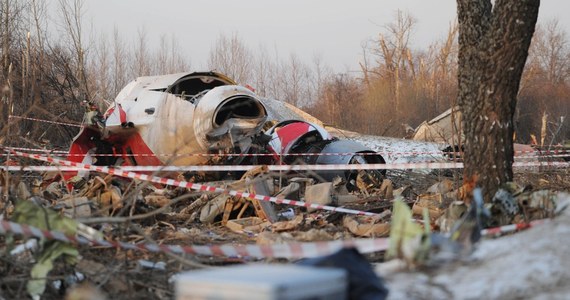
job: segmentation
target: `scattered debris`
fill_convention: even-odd
[[[0,240],[0,250],[11,258],[0,261],[0,268],[7,279],[2,281],[0,292],[10,298],[19,298],[24,285],[30,297],[88,294],[100,298],[150,298],[171,299],[174,295],[170,277],[181,270],[262,261],[291,263],[290,258],[254,258],[243,254],[221,257],[219,244],[256,245],[296,244],[289,251],[303,243],[342,241],[367,237],[379,239],[389,236],[389,250],[372,254],[368,259],[373,261],[400,260],[407,269],[434,269],[471,259],[481,238],[481,228],[513,224],[526,224],[539,219],[557,218],[570,203],[570,197],[561,197],[557,190],[570,188],[568,169],[530,177],[531,173],[517,174],[516,182],[503,186],[491,202],[484,205],[473,178],[460,187],[460,175],[449,172],[369,169],[364,165],[394,162],[425,161],[426,148],[431,159],[445,159],[438,145],[390,139],[380,143],[372,136],[354,136],[349,139],[337,139],[318,121],[292,107],[261,98],[221,74],[209,72],[197,72],[177,75],[139,78],[123,91],[104,116],[93,110],[89,110],[88,123],[74,140],[70,150],[69,160],[103,166],[130,167],[151,166],[149,174],[163,178],[151,185],[142,175],[136,179],[126,179],[95,171],[34,173],[19,178],[3,171],[0,175],[0,189],[8,198],[1,202],[2,219],[37,227],[48,232],[56,231],[77,241],[87,237],[128,246],[123,251],[88,242],[73,244],[59,240],[33,238],[21,241],[8,234]],[[387,289],[367,271],[364,280],[353,280],[351,266],[339,255],[318,259],[313,265],[330,265],[348,270],[349,293],[374,291],[374,300],[386,297]],[[338,165],[355,167],[348,170],[327,169],[308,172],[290,170],[270,172],[267,165]],[[214,255],[178,254],[161,250],[169,244],[179,249],[210,245]],[[389,148],[403,149],[403,145],[417,147],[403,158],[380,152]],[[169,186],[175,180],[202,184],[205,188],[191,191],[184,185]],[[163,166],[191,166],[201,169],[197,171],[164,171]],[[327,293],[347,282],[346,277],[338,284],[327,281],[322,291]],[[259,167],[211,172],[216,167],[241,167],[251,165]],[[153,94],[169,101],[156,102]],[[321,275],[308,279],[325,281]]]
[[[198,192],[175,188],[153,186],[140,181],[120,181],[91,171],[84,184],[68,191],[65,187],[72,181],[59,181],[55,184],[36,179],[29,182],[13,180],[20,197],[27,197],[29,203],[53,209],[64,215],[88,221],[104,218],[99,231],[78,222],[76,233],[82,235],[103,235],[137,244],[152,239],[162,242],[185,244],[206,244],[226,242],[265,245],[343,240],[359,237],[387,237],[391,231],[390,240],[399,235],[394,232],[415,232],[415,236],[406,238],[394,255],[404,259],[406,268],[432,268],[469,257],[476,239],[469,234],[475,232],[471,215],[465,200],[472,194],[468,185],[456,188],[452,181],[436,178],[422,191],[409,184],[394,185],[392,178],[378,181],[364,190],[348,191],[341,177],[324,183],[296,174],[291,177],[283,177],[260,168],[245,174],[238,180],[204,182],[205,185],[296,200],[316,201],[330,205],[344,206],[377,213],[375,217],[347,215],[265,202],[267,206],[255,208],[250,199],[217,192]],[[100,274],[114,273],[107,261],[112,257],[120,260],[129,257],[134,264],[117,264],[123,269],[127,268],[138,274],[162,272],[166,282],[178,260],[169,260],[162,256],[153,256],[107,250],[108,256],[89,255],[104,250],[79,248],[81,255],[87,257],[70,266],[85,277],[72,281],[60,279],[54,280],[59,288],[74,288],[80,285],[93,283],[101,287],[101,292],[111,296],[126,292],[138,283],[131,275],[113,275],[109,278]],[[487,207],[494,213],[509,202],[512,214],[507,221],[524,222],[555,216],[565,204],[559,202],[555,191],[535,191],[512,185],[507,194],[498,193],[497,200]],[[14,250],[14,259],[31,261],[34,256],[25,253],[39,251],[31,243]],[[243,262],[245,258],[219,259],[190,257],[199,264],[223,264]],[[403,218],[411,221],[404,227],[392,225],[401,213],[391,211],[394,205],[407,208],[411,212]],[[146,216],[126,227],[111,220],[131,217]],[[386,191],[391,189],[393,194],[403,198],[406,202],[389,200]],[[63,278],[70,275],[57,267],[45,274],[67,274]],[[44,293],[52,293],[53,285],[47,284]],[[61,193],[61,199],[48,199],[57,192]],[[487,224],[499,224],[492,215]],[[61,252],[62,256],[75,257],[67,252]],[[435,231],[450,232],[449,237]],[[424,210],[429,212],[429,217],[424,219]],[[157,291],[144,291],[156,296]],[[274,215],[273,222],[267,215]],[[56,265],[62,260],[54,259]],[[27,192],[29,185],[32,192]],[[420,220],[412,221],[420,216]]]

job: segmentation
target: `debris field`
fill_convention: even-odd
[[[461,184],[457,172],[395,170],[378,179],[365,172],[358,172],[352,184],[336,178],[330,182],[318,182],[310,172],[275,172],[261,166],[243,173],[239,180],[204,182],[208,174],[201,172],[165,172],[154,174],[179,179],[164,185],[147,181],[91,171],[86,177],[73,177],[64,181],[61,172],[2,173],[2,187],[8,191],[10,201],[4,208],[5,220],[83,237],[89,240],[106,240],[110,245],[73,242],[69,244],[46,237],[37,239],[7,232],[2,238],[2,295],[6,298],[17,298],[35,289],[31,285],[35,267],[43,260],[53,261],[53,268],[46,272],[40,284],[44,286],[43,298],[58,298],[75,293],[85,293],[111,299],[116,297],[169,299],[174,296],[173,284],[180,271],[250,263],[269,263],[288,264],[306,256],[311,257],[325,253],[303,248],[287,253],[238,249],[235,255],[226,255],[222,247],[252,245],[268,247],[301,243],[379,239],[390,236],[394,199],[400,199],[410,207],[414,218],[423,226],[427,225],[422,216],[424,210],[429,211],[429,224],[432,231],[449,232],[453,224],[463,216],[469,205],[469,186]],[[504,190],[509,197],[497,199],[490,208],[497,211],[511,207],[510,213],[488,221],[486,228],[519,223],[529,224],[533,221],[554,217],[557,204],[556,191],[570,191],[569,169],[553,169],[537,173],[527,171],[516,173],[516,182]],[[367,251],[367,260],[374,263],[386,262],[385,247],[378,251]],[[167,247],[152,249],[147,245],[184,247],[207,246],[205,252],[179,251]],[[171,184],[176,182],[198,183],[212,191],[202,191]],[[269,198],[295,201],[288,204],[260,200],[252,195],[263,195]],[[415,262],[410,261],[405,270],[418,268]],[[356,188],[348,192],[347,183]],[[230,191],[249,193],[232,195]]]

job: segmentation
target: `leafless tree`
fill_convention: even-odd
[[[544,69],[544,76],[547,81],[554,84],[563,82],[567,78],[570,73],[570,58],[568,55],[568,44],[567,33],[561,29],[557,20],[551,20],[543,26],[537,26],[537,31],[532,45],[530,57],[536,60],[536,62],[543,71]]]
[[[253,80],[253,86],[258,94],[263,97],[275,97],[275,95],[271,93],[270,83],[274,77],[275,73],[277,72],[276,67],[274,60],[270,55],[266,47],[259,45],[256,57],[254,61],[254,65],[252,70],[254,79]]]
[[[181,54],[177,41],[174,35],[170,35],[170,39],[165,35],[160,36],[159,46],[156,50],[155,55],[153,62],[154,63],[153,74],[170,74],[178,72],[188,71],[189,65]]]
[[[302,89],[304,77],[305,67],[296,54],[291,53],[288,61],[284,61],[284,66],[282,70],[285,76],[285,84],[283,93],[285,94],[285,99],[282,100],[290,103],[295,106],[300,107],[303,101],[302,96]]]
[[[95,85],[94,90],[95,97],[94,102],[98,104],[102,108],[106,106],[102,99],[108,99],[114,95],[110,94],[113,92],[111,87],[112,85],[111,63],[112,63],[107,35],[102,34],[99,39],[96,49],[96,56],[93,60],[91,69],[96,73],[91,77],[93,78],[92,83]]]
[[[127,83],[130,78],[128,71],[127,62],[131,60],[127,52],[126,47],[119,33],[117,26],[115,26],[113,30],[112,45],[113,68],[112,75],[112,94],[115,95],[119,93],[123,86]]]
[[[314,54],[312,62],[313,68],[312,80],[311,84],[309,88],[314,91],[314,96],[310,98],[312,102],[309,104],[311,105],[317,101],[319,96],[324,92],[324,87],[325,83],[332,78],[333,72],[330,67],[326,65],[323,59],[322,55]]]
[[[213,70],[216,70],[225,74],[232,78],[237,82],[241,84],[247,84],[252,81],[251,71],[254,65],[253,60],[253,56],[250,50],[245,45],[236,32],[230,38],[222,34],[219,37],[210,52],[208,60],[208,67]]]
[[[137,30],[137,37],[136,44],[133,50],[134,55],[133,56],[134,60],[132,64],[132,77],[147,76],[151,75],[150,58],[148,43],[146,28],[142,27]]]
[[[389,77],[392,84],[391,87],[393,90],[393,103],[397,117],[400,111],[401,83],[403,73],[402,69],[408,68],[412,72],[414,67],[409,64],[411,62],[409,44],[410,40],[416,20],[410,15],[399,10],[396,13],[396,17],[395,21],[385,26],[386,34],[380,34],[378,41],[379,46],[375,51],[376,55],[381,59],[380,64],[383,64],[385,73],[383,75]]]
[[[66,40],[70,44],[74,59],[76,77],[79,83],[79,98],[87,100],[91,100],[91,94],[90,94],[86,68],[87,47],[83,37],[83,16],[84,10],[83,6],[84,4],[83,0],[59,0],[59,6],[60,15],[62,23],[61,26],[63,31],[67,33]]]
[[[550,20],[545,23],[538,25],[531,44],[527,65],[521,81],[521,88],[519,94],[519,102],[516,113],[516,121],[517,139],[523,142],[529,142],[531,134],[536,135],[540,134],[539,140],[545,143],[560,143],[570,130],[570,125],[564,119],[570,112],[570,103],[568,99],[569,91],[568,82],[570,75],[570,48],[568,44],[568,33],[560,27],[557,20]]]

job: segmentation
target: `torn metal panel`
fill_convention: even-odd
[[[422,122],[414,131],[413,140],[418,142],[433,143],[440,144],[439,148],[447,152],[455,152],[460,150],[459,147],[465,144],[465,137],[462,126],[462,113],[458,106],[454,106],[431,120]],[[539,162],[538,151],[534,148],[528,145],[514,143],[514,149],[515,153],[522,153],[523,155],[515,156],[515,161],[535,162]],[[538,167],[525,167],[526,170],[538,171]],[[460,158],[457,152],[455,157]]]
[[[332,197],[333,187],[331,182],[327,182],[318,184],[306,186],[304,195],[306,203],[325,205],[329,205],[332,201]],[[310,212],[317,210],[312,208],[307,208],[307,211]]]
[[[413,139],[417,141],[425,141],[453,145],[463,144],[464,140],[464,136],[462,132],[461,121],[462,123],[462,113],[457,106],[449,109],[433,119],[429,121],[425,121],[415,129]]]
[[[356,142],[348,140],[334,140],[324,146],[321,153],[339,153],[339,155],[332,155],[318,156],[316,162],[318,164],[382,164],[386,162],[381,155],[373,155],[374,151]],[[382,180],[386,173],[386,170],[369,170],[363,171],[337,170],[335,171],[323,171],[318,173],[324,180],[331,181],[336,177],[340,177],[347,183],[347,187],[350,191],[358,189],[356,182],[359,175],[373,178],[376,186],[380,186]]]
[[[262,166],[248,171],[242,176],[243,187],[249,192],[253,194],[268,195],[274,195],[274,188],[267,175],[267,167]],[[258,217],[262,219],[270,221],[272,223],[277,221],[278,217],[273,207],[272,203],[265,201],[260,201],[256,199],[246,199],[253,204],[253,207]]]

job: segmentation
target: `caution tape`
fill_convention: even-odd
[[[289,153],[281,156],[347,156],[351,155],[368,156],[380,155],[405,156],[430,155],[436,157],[444,156],[449,157],[455,155],[459,157],[465,153],[459,152],[449,152],[441,150],[437,151],[389,151],[363,152],[307,153]],[[147,154],[129,153],[121,154],[100,153],[93,155],[100,157],[191,157],[266,157],[268,156],[273,157],[277,155],[273,153],[181,153],[161,154],[157,153]],[[518,158],[561,158],[570,156],[570,150],[561,149],[547,150],[540,150],[526,150],[514,151],[514,156]],[[84,157],[85,153],[69,153],[68,151],[37,148],[9,147],[14,150],[38,152],[64,154],[68,157]],[[53,122],[57,124],[68,124],[66,123]],[[32,118],[25,118],[28,119],[37,120]],[[53,121],[41,120],[47,122]],[[7,154],[0,154],[2,156]]]
[[[524,223],[512,224],[499,227],[483,229],[481,232],[482,237],[483,236],[490,236],[497,235],[510,232],[526,229],[540,225],[545,223],[550,220],[548,219],[543,219],[539,220],[535,220],[528,223]]]
[[[292,200],[270,196],[261,195],[233,190],[226,189],[218,187],[184,181],[177,180],[161,177],[137,173],[130,171],[124,171],[120,169],[111,167],[96,166],[68,161],[34,154],[25,153],[17,151],[11,151],[14,155],[62,165],[76,167],[85,170],[89,170],[124,177],[161,184],[186,188],[199,191],[223,193],[238,197],[246,198],[275,203],[316,209],[342,213],[371,216],[376,216],[376,213],[367,212],[339,207],[307,203],[302,201]]]
[[[142,243],[135,244],[118,241],[88,238],[83,236],[69,235],[62,232],[45,230],[33,226],[1,220],[0,225],[0,234],[13,234],[52,240],[56,240],[67,243],[91,246],[96,246],[129,250],[182,254],[188,254],[215,257],[219,256],[226,257],[282,258],[297,258],[314,257],[328,255],[346,247],[355,247],[362,253],[370,253],[388,250],[389,238],[354,239],[303,243],[296,242],[292,243],[260,245],[255,244],[243,245],[230,244],[214,245],[173,245]],[[481,235],[486,236],[526,229],[545,223],[549,219],[543,219],[527,223],[515,224],[481,230]]]
[[[118,241],[112,241],[97,239],[90,239],[85,237],[65,234],[61,232],[44,230],[32,226],[5,221],[0,221],[0,234],[6,234],[8,233],[51,240],[56,240],[67,243],[94,246],[153,252],[210,256],[237,257],[270,258],[301,258],[322,256],[331,254],[345,247],[355,247],[362,253],[369,253],[387,250],[388,246],[388,238],[341,240],[304,243],[292,243],[282,244],[260,245],[253,244],[247,245],[226,244],[218,245],[173,245],[142,243],[135,244]]]
[[[92,155],[99,157],[186,157],[274,157],[279,155],[271,153],[201,153],[167,154],[139,154],[135,153],[129,154],[119,154],[100,153]],[[451,156],[454,153],[446,152],[409,152],[387,151],[380,151],[378,152],[368,152],[364,153],[356,152],[324,153],[290,153],[282,156],[357,156],[372,156],[379,155],[402,156],[410,156],[427,155],[435,157]],[[563,150],[565,151],[548,151],[553,154],[549,154],[545,152],[534,152],[522,151],[520,153],[516,153],[514,157],[519,158],[527,158],[531,159],[542,158],[559,158],[570,157],[570,151]],[[83,153],[69,153],[68,151],[56,150],[50,150],[38,148],[14,148],[16,150],[38,152],[64,154],[68,157],[82,157],[86,155]],[[524,152],[534,155],[524,155]]]
[[[345,170],[403,170],[426,169],[460,169],[464,167],[463,163],[457,162],[448,162],[444,163],[438,162],[423,162],[421,163],[404,163],[382,164],[344,164],[322,165],[270,165],[264,166],[270,171],[322,171]],[[209,172],[234,171],[247,171],[261,166],[259,165],[192,165],[188,166],[127,166],[117,167],[113,169],[129,172]],[[83,166],[66,165],[68,166],[0,166],[0,170],[11,171],[15,172],[24,171],[51,172],[49,171],[80,171],[90,169]],[[513,168],[541,167],[560,168],[570,168],[570,162],[514,162]],[[98,168],[100,166],[92,166]]]
[[[41,152],[47,154],[66,154],[67,156],[68,151],[57,150],[53,150],[40,148],[35,148],[15,147],[10,147],[10,149],[15,150],[22,151]],[[6,153],[2,153],[3,156],[7,154]]]
[[[79,127],[83,127],[83,124],[73,123],[60,122],[42,119],[28,117],[20,116],[8,115],[9,119],[15,118],[18,119],[28,120],[40,122],[48,123],[52,124],[68,126]]]

